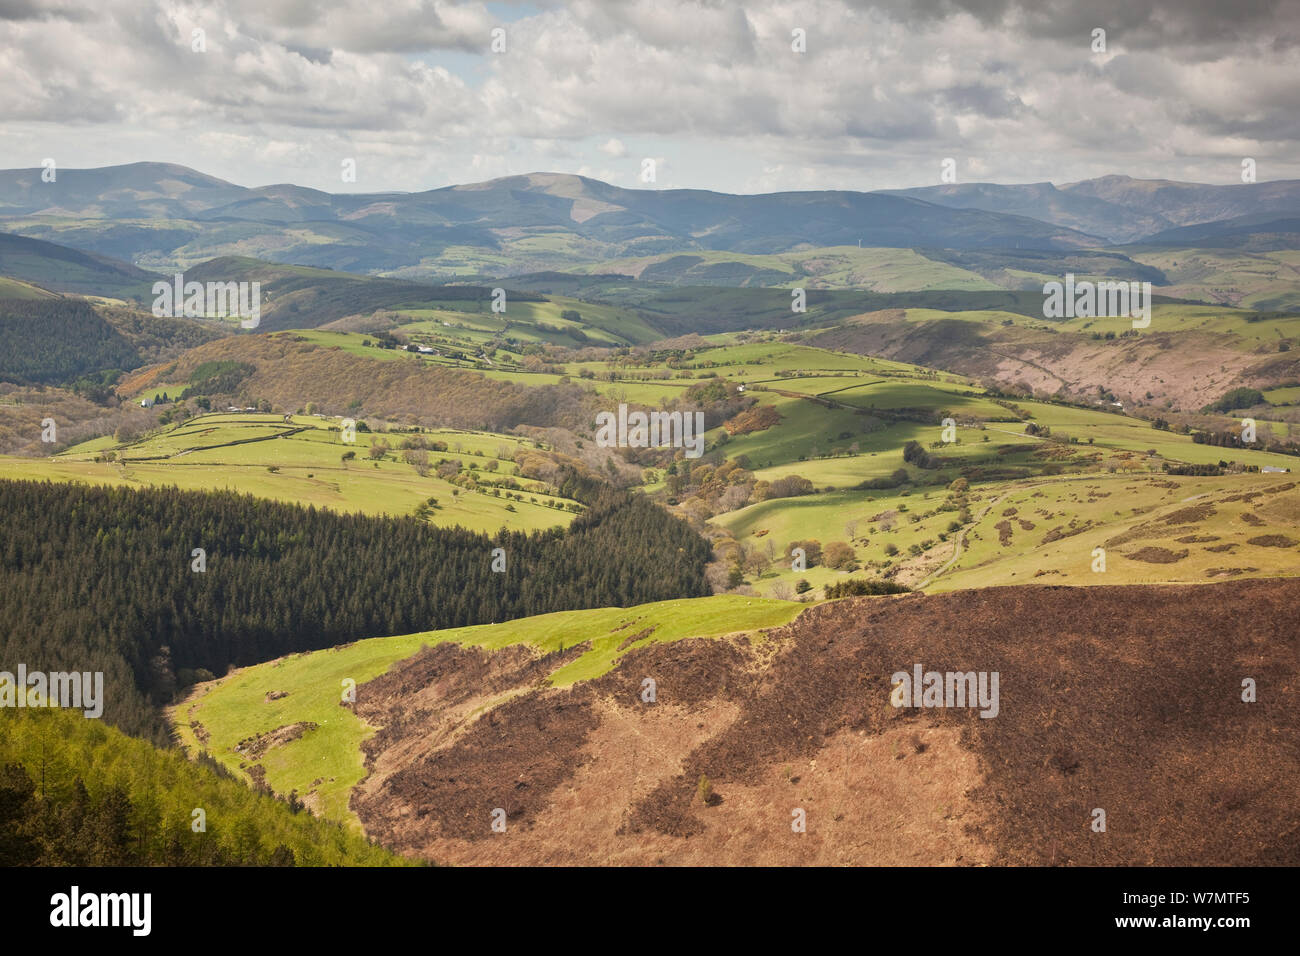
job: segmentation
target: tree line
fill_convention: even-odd
[[[566,529],[489,534],[431,526],[413,517],[384,518],[334,513],[232,493],[102,487],[0,480],[0,511],[5,515],[0,547],[0,669],[104,672],[105,718],[126,731],[166,743],[166,726],[158,710],[188,683],[241,666],[366,638],[501,621],[549,612],[707,595],[704,568],[711,548],[689,526],[640,495],[617,491],[572,474],[562,481],[560,493],[584,499],[589,508]],[[505,572],[493,571],[495,557],[504,557]]]

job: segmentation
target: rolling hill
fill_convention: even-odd
[[[1016,588],[832,602],[782,624],[781,603],[752,600],[721,622],[709,613],[723,598],[538,618],[518,633],[478,628],[378,640],[248,668],[202,688],[172,713],[188,744],[248,773],[257,765],[277,791],[311,787],[314,807],[328,818],[355,821],[387,847],[427,861],[486,864],[1155,865],[1294,864],[1300,853],[1300,814],[1294,802],[1297,652],[1291,609],[1300,597],[1300,582],[1289,580],[1186,587]],[[891,707],[891,675],[916,668],[1000,675],[994,707]],[[340,720],[324,723],[311,688],[337,684],[341,675],[357,675],[357,701]],[[589,656],[618,646],[616,663],[573,672]],[[1242,702],[1245,676],[1261,688],[1258,703]],[[1098,807],[1108,816],[1105,833],[1092,829]],[[1183,812],[1162,811],[1174,799]]]
[[[122,261],[84,252],[58,244],[0,232],[0,276],[20,280],[52,291],[114,297],[141,296],[147,293],[153,282],[161,277]]]

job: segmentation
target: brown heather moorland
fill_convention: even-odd
[[[645,645],[604,677],[560,691],[543,681],[564,655],[541,659],[518,647],[492,653],[448,644],[427,649],[359,689],[357,713],[380,730],[366,745],[369,774],[351,801],[371,837],[407,855],[453,864],[1294,865],[1300,862],[1300,625],[1300,580],[1261,580],[1188,586],[1008,587],[926,596],[845,599],[810,608],[793,623],[759,637]],[[987,720],[973,709],[895,709],[889,702],[892,674],[920,663],[925,670],[999,672],[1001,712]],[[507,812],[507,832],[492,832],[491,813],[498,806]],[[640,700],[644,677],[657,681],[657,702]],[[1258,701],[1242,702],[1242,681],[1257,681]],[[1106,810],[1106,832],[1091,829],[1095,808]],[[806,813],[806,833],[791,831],[796,809]]]

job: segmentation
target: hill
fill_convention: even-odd
[[[308,655],[243,669],[194,689],[192,695],[169,712],[179,737],[192,755],[205,754],[239,775],[262,780],[281,793],[297,789],[314,811],[331,819],[358,823],[348,804],[352,789],[366,776],[361,745],[375,732],[353,708],[341,708],[311,692],[312,686],[335,685],[348,676],[362,686],[423,649],[434,646],[454,659],[472,661],[476,650],[497,651],[529,670],[534,681],[565,687],[606,674],[636,648],[656,643],[720,635],[788,623],[800,611],[798,605],[730,596],[717,596],[653,603],[626,609],[612,607],[541,615],[526,620],[356,642],[326,655]],[[493,701],[508,686],[491,668],[478,674],[482,681],[476,692]],[[311,732],[286,740],[279,728],[314,724]],[[254,736],[270,744],[252,753],[242,742]],[[330,779],[321,779],[327,766]]]
[[[943,311],[927,308],[888,309],[858,315],[809,336],[808,344],[945,369],[1005,386],[1021,385],[1034,393],[1062,393],[1090,400],[1102,389],[1117,395],[1128,407],[1143,404],[1191,410],[1205,406],[1236,385],[1270,388],[1297,375],[1290,353],[1291,341],[1300,341],[1300,317],[1292,313],[1264,313],[1220,307],[1166,304],[1155,298],[1150,326],[1137,331],[1128,318],[1082,318],[1065,321],[1034,319],[1011,310]]]
[[[1280,218],[1277,209],[1265,212],[1161,231],[1142,240],[1141,245],[1155,245],[1234,250],[1240,252],[1266,252],[1280,250],[1294,250],[1300,246],[1300,214]]]
[[[327,651],[232,675],[176,711],[195,732],[215,726],[212,747],[227,761],[241,761],[240,736],[265,742],[255,756],[280,787],[298,784],[327,751],[334,766],[357,768],[357,746],[364,750],[364,780],[355,769],[316,804],[329,817],[355,812],[368,835],[405,854],[437,862],[503,864],[1295,865],[1300,859],[1300,812],[1295,805],[1298,640],[1290,620],[1300,581],[1262,581],[1189,587],[1009,588],[928,596],[844,600],[813,608],[788,625],[736,618],[734,629],[769,628],[746,636],[660,642],[653,607],[622,612],[626,637],[617,666],[572,683],[557,676],[618,632],[588,644],[578,626],[560,643],[482,632],[385,639],[350,661]],[[893,674],[914,669],[999,674],[998,693],[978,707],[892,707]],[[353,718],[292,741],[274,730],[308,712],[296,684],[352,672],[374,676],[359,681]],[[1243,703],[1243,678],[1259,687],[1257,702]],[[1105,810],[1105,830],[1095,831],[1096,809]],[[357,719],[378,729],[365,740]]]
[[[260,282],[261,303],[260,331],[319,328],[376,331],[412,326],[411,330],[428,331],[445,327],[471,331],[476,341],[512,340],[617,346],[648,341],[660,335],[632,310],[616,307],[589,307],[579,313],[583,303],[563,297],[542,295],[512,285],[439,285],[360,275],[328,269],[278,264],[245,257],[221,257],[198,264],[185,271],[185,279],[203,282]],[[496,289],[501,287],[500,309],[493,309]]]
[[[382,349],[370,347],[373,358],[330,344],[322,345],[291,335],[247,335],[225,338],[191,350],[168,369],[162,381],[189,382],[205,363],[228,363],[239,372],[238,380],[208,388],[209,393],[234,396],[240,406],[251,406],[264,399],[279,408],[296,409],[311,403],[327,415],[373,415],[391,420],[502,432],[522,424],[538,426],[571,426],[589,420],[590,395],[574,384],[550,384],[533,387],[487,377],[481,372],[422,360],[413,354],[405,361],[386,360]]]
[[[98,385],[108,384],[117,374],[137,368],[149,362],[176,356],[186,350],[220,338],[220,332],[183,319],[156,318],[146,313],[110,305],[98,305],[80,298],[0,299],[0,380],[22,384],[68,384],[99,373],[113,373]]]
[[[702,572],[709,547],[685,525],[640,496],[629,497],[569,475],[562,490],[580,487],[590,506],[567,528],[531,533],[503,529],[490,534],[430,526],[415,517],[375,518],[265,501],[232,493],[95,487],[47,482],[0,481],[0,501],[12,525],[0,561],[0,610],[9,627],[0,636],[0,654],[35,671],[87,670],[104,674],[104,718],[127,731],[160,739],[156,704],[169,704],[175,691],[236,664],[249,664],[301,650],[335,646],[366,636],[490,622],[561,610],[707,594]]]
[[[43,169],[13,169],[0,171],[0,208],[6,216],[25,214],[75,215],[90,218],[182,218],[233,201],[244,193],[243,188],[179,165],[163,163],[139,162],[130,164],[92,169],[58,169],[54,183],[43,181]]]
[[[126,262],[84,252],[59,244],[0,232],[0,276],[17,279],[52,291],[115,297],[144,295],[159,276]]]
[[[436,526],[492,533],[504,527],[531,532],[566,526],[580,508],[575,501],[560,494],[555,478],[560,468],[531,441],[508,435],[463,430],[403,428],[393,432],[358,432],[356,443],[345,444],[340,437],[340,420],[311,415],[285,416],[242,413],[200,415],[153,431],[123,425],[118,437],[108,436],[77,444],[48,458],[0,457],[0,477],[132,486],[173,487],[197,491],[239,490],[266,499],[351,513],[396,516],[417,515]],[[551,481],[528,476],[544,473]]]

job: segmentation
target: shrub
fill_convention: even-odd
[[[911,592],[910,588],[897,582],[875,579],[851,579],[825,586],[826,599],[834,599],[853,596],[875,596]]]
[[[853,548],[847,543],[838,541],[828,544],[823,555],[823,560],[826,566],[840,570],[850,570],[856,563],[856,555]]]

